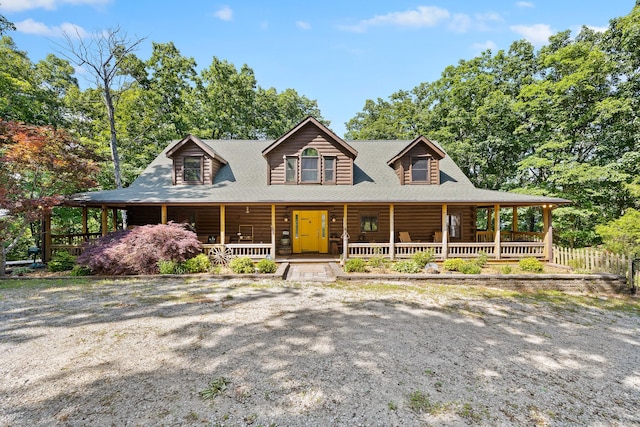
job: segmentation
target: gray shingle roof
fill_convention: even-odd
[[[347,141],[358,152],[354,166],[354,185],[267,185],[267,164],[261,152],[274,141],[214,140],[202,140],[229,163],[219,170],[212,185],[172,185],[172,160],[165,155],[167,148],[157,157],[129,187],[125,189],[83,193],[72,197],[71,201],[88,205],[109,204],[138,204],[269,203],[323,203],[327,202],[346,203],[451,203],[522,205],[561,204],[570,202],[564,199],[477,189],[448,155],[440,161],[441,185],[401,185],[396,173],[386,162],[402,150],[412,141]]]

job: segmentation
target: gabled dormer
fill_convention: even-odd
[[[445,157],[445,152],[434,143],[423,136],[420,136],[409,144],[399,153],[386,163],[395,170],[402,185],[436,185],[440,184],[440,160]]]
[[[173,185],[182,184],[193,185],[212,184],[214,178],[219,169],[228,163],[222,157],[200,139],[193,135],[188,135],[177,143],[167,151],[166,156],[172,159]]]
[[[267,160],[268,168],[268,185],[279,184],[353,185],[354,160],[358,152],[313,117],[308,117],[262,151],[263,157]]]

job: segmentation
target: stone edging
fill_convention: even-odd
[[[145,279],[146,278],[152,279],[163,278],[199,278],[207,276],[212,278],[224,280],[235,279],[250,279],[254,280],[267,279],[279,280],[285,278],[289,268],[289,263],[280,263],[275,273],[270,273],[238,274],[233,273],[223,274],[209,274],[205,273],[193,274],[168,274],[146,275],[103,276],[92,275],[82,276],[40,276],[36,277],[20,276],[6,276],[0,280],[48,280],[71,279],[111,280]]]
[[[468,275],[457,273],[451,273],[429,274],[425,273],[411,274],[402,273],[382,274],[360,273],[345,273],[337,263],[331,263],[330,265],[337,280],[361,280],[365,281],[378,280],[397,280],[422,281],[426,280],[443,284],[460,284],[493,287],[504,289],[521,290],[553,290],[579,292],[610,293],[618,293],[627,294],[631,293],[631,289],[627,286],[626,277],[607,273],[577,274],[564,273],[560,274],[494,274]]]

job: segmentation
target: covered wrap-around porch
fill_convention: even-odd
[[[547,261],[552,259],[552,229],[551,215],[554,205],[527,206],[537,211],[536,226],[522,227],[535,221],[519,221],[518,214],[520,206],[483,205],[479,206],[453,204],[429,205],[361,204],[301,205],[293,206],[277,204],[182,206],[160,204],[145,206],[116,206],[82,207],[83,232],[76,234],[52,234],[50,217],[45,222],[45,258],[49,259],[60,250],[79,255],[85,243],[122,227],[118,211],[126,211],[129,227],[173,221],[190,224],[199,236],[204,252],[215,262],[224,262],[232,257],[269,258],[276,260],[298,254],[311,253],[329,254],[341,259],[381,257],[393,260],[413,257],[414,252],[431,251],[438,260],[457,257],[472,258],[484,253],[491,259],[517,259],[532,257]],[[311,246],[300,245],[303,214],[311,212],[318,213],[317,219],[306,228],[314,235]],[[88,208],[100,209],[100,230],[91,233],[87,223]],[[507,230],[501,217],[509,216],[510,226]],[[479,226],[480,216],[484,227]],[[317,240],[317,246],[313,246],[313,240]]]

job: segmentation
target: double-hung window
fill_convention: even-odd
[[[378,232],[378,213],[363,213],[360,217],[360,230],[362,233],[371,232]]]
[[[425,156],[418,156],[414,157],[411,157],[411,183],[428,183],[428,166],[429,158]]]
[[[324,167],[324,176],[323,183],[335,183],[336,179],[336,157],[323,157]]]
[[[183,179],[185,183],[203,183],[203,156],[185,156],[183,159]]]
[[[319,169],[320,158],[316,149],[312,148],[307,148],[302,152],[301,161],[301,182],[306,182],[311,183],[316,182],[320,182]]]
[[[285,163],[286,170],[285,175],[286,173],[285,179],[287,183],[297,183],[297,168],[298,158],[296,157],[290,156],[285,159],[286,165]]]

